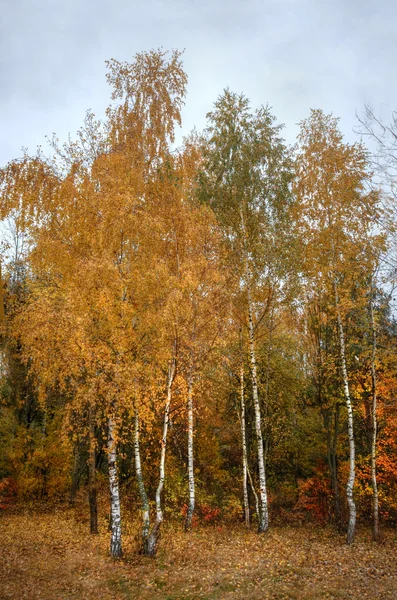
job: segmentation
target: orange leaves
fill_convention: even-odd
[[[169,143],[174,141],[174,132],[175,124],[181,124],[181,117],[180,113],[184,100],[187,78],[181,63],[181,53],[176,50],[169,54],[161,49],[136,54],[133,63],[122,62],[112,59],[106,62],[108,69],[107,79],[113,88],[112,99],[121,101],[120,105],[108,109],[112,145],[128,152],[133,148],[135,156],[137,150],[149,167],[163,157],[168,151]],[[135,137],[144,138],[144,143],[140,146],[136,147]]]
[[[317,468],[314,476],[305,480],[301,480],[298,485],[298,501],[294,508],[296,512],[304,511],[308,513],[312,519],[319,523],[324,524],[329,521],[333,511],[333,501],[330,480],[326,470],[325,465]]]
[[[312,112],[309,118],[301,123],[301,131],[296,162],[298,174],[295,186],[295,191],[298,201],[296,207],[296,215],[298,226],[301,232],[304,251],[303,259],[306,272],[314,278],[321,270],[324,278],[352,278],[369,269],[384,245],[384,236],[375,235],[373,225],[381,210],[377,193],[365,193],[366,183],[370,181],[370,173],[364,148],[358,144],[354,145],[343,143],[342,135],[338,129],[338,120],[318,110]],[[357,273],[352,275],[355,268]]]
[[[14,479],[10,477],[6,478],[0,480],[0,510],[6,509],[15,501],[17,494],[17,485]]]
[[[31,366],[37,377],[50,385],[56,382],[80,385],[95,377],[99,393],[115,395],[118,387],[128,399],[133,395],[137,354],[148,352],[158,309],[156,305],[167,278],[167,270],[156,262],[156,245],[161,227],[152,198],[152,192],[157,186],[157,173],[146,165],[147,156],[155,151],[164,153],[179,115],[186,79],[181,67],[179,52],[174,52],[169,59],[164,51],[153,52],[136,56],[136,62],[130,65],[109,61],[109,80],[115,87],[114,97],[125,95],[125,106],[108,112],[109,122],[103,127],[88,114],[78,140],[60,149],[54,140],[55,158],[47,164],[40,158],[14,163],[3,174],[3,209],[20,208],[16,200],[21,197],[23,211],[26,205],[39,219],[35,227],[35,246],[29,258],[36,282],[30,284],[31,294],[28,307],[24,307],[15,328],[26,349],[26,358],[33,358]],[[134,120],[134,134],[124,146],[113,128],[118,128],[118,136],[127,131]],[[111,387],[97,374],[103,371],[114,381]],[[163,183],[164,202],[169,200],[166,179]],[[105,143],[106,130],[111,135]],[[57,178],[53,176],[54,171],[62,174]],[[158,154],[157,159],[164,159],[164,154]]]

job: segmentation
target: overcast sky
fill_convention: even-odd
[[[396,57],[397,53],[397,2],[391,0],[178,0],[0,0],[0,104],[0,166],[21,154],[21,147],[27,147],[33,152],[38,144],[45,144],[45,135],[56,132],[61,140],[78,129],[89,107],[100,117],[109,102],[110,91],[105,79],[105,59],[132,60],[136,52],[159,47],[185,49],[184,62],[189,79],[183,129],[186,134],[194,125],[201,129],[205,123],[205,116],[224,87],[247,94],[254,106],[269,103],[278,120],[286,124],[284,135],[292,143],[296,134],[296,123],[307,116],[310,108],[321,108],[341,118],[341,128],[350,142],[354,139],[355,111],[360,111],[365,101],[386,114],[397,105]]]

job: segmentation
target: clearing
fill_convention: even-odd
[[[58,508],[49,513],[33,513],[29,510],[5,511],[0,515],[0,599],[28,600],[132,600],[161,599],[165,600],[226,599],[293,599],[300,600],[323,599],[367,599],[376,600],[397,599],[397,538],[395,532],[387,531],[381,544],[372,543],[368,529],[359,531],[356,543],[350,547],[345,546],[344,537],[327,528],[322,529],[307,526],[273,527],[268,534],[260,536],[239,526],[233,528],[209,526],[196,528],[189,534],[184,534],[180,525],[165,523],[158,556],[153,560],[134,553],[134,531],[124,531],[124,560],[115,563],[108,556],[108,534],[104,525],[99,536],[89,536],[86,526],[70,508]]]

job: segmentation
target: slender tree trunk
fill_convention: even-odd
[[[268,506],[264,458],[263,439],[261,425],[261,414],[258,391],[256,354],[255,350],[253,317],[251,299],[249,290],[248,295],[248,309],[249,331],[249,349],[251,370],[253,398],[255,414],[255,425],[257,441],[258,465],[260,494],[260,515],[258,529],[260,533],[267,531],[268,527]]]
[[[108,427],[108,464],[110,491],[111,513],[111,532],[110,553],[113,558],[120,558],[122,554],[121,523],[121,517],[117,463],[116,446],[114,436],[114,432],[115,426],[113,418],[109,416]]]
[[[354,500],[353,490],[355,478],[355,445],[353,423],[353,412],[350,394],[346,360],[344,332],[340,312],[338,291],[336,281],[334,281],[335,303],[337,314],[337,321],[341,360],[341,364],[343,381],[343,386],[348,416],[349,461],[349,475],[346,489],[346,493],[349,510],[349,516],[347,536],[347,543],[351,544],[354,540],[356,524],[356,508]]]
[[[138,488],[141,499],[143,515],[142,537],[143,539],[143,549],[144,553],[147,553],[147,541],[150,529],[150,507],[144,483],[142,470],[140,453],[139,432],[139,420],[138,411],[135,409],[135,422],[134,443],[135,465]]]
[[[248,311],[249,353],[251,372],[253,400],[255,415],[255,425],[257,441],[258,466],[260,494],[260,510],[258,528],[259,534],[268,530],[268,505],[266,481],[264,453],[261,418],[261,413],[258,390],[257,369],[255,346],[255,336],[253,318],[253,313],[251,291],[251,273],[249,265],[247,232],[246,231],[244,215],[241,207],[240,214],[244,243],[245,262],[247,297]]]
[[[245,406],[244,389],[244,366],[242,361],[240,372],[240,418],[241,428],[242,450],[243,481],[243,497],[244,503],[245,523],[248,529],[250,526],[250,514],[248,490],[248,463],[247,454],[246,431]]]
[[[163,518],[163,513],[161,505],[161,496],[165,479],[165,464],[167,437],[169,424],[169,417],[172,395],[172,387],[175,375],[176,365],[175,357],[169,366],[167,386],[167,395],[164,414],[163,435],[162,434],[161,450],[159,474],[159,483],[156,492],[156,519],[147,541],[147,553],[150,557],[155,555],[159,538],[161,525]]]
[[[98,534],[98,524],[97,501],[96,474],[96,467],[95,426],[92,411],[92,406],[89,409],[89,423],[90,431],[89,446],[88,469],[89,506],[90,508],[90,534]]]
[[[244,390],[244,378],[243,367],[241,373],[241,378],[242,384],[240,384],[240,408],[237,408],[238,417],[240,422],[242,439],[243,471],[243,493],[245,517],[245,522],[248,528],[250,527],[250,512],[249,505],[248,482],[249,482],[255,502],[255,512],[259,521],[259,516],[260,512],[259,507],[259,499],[254,485],[249,467],[246,437],[245,409]]]
[[[370,309],[370,314],[372,334],[372,345],[371,368],[372,390],[372,429],[371,452],[371,476],[373,492],[373,537],[375,541],[379,541],[379,505],[376,470],[376,453],[377,431],[377,385],[376,368],[375,364],[377,347],[377,340],[375,323],[373,305],[373,290],[371,284]]]
[[[188,470],[189,492],[189,500],[185,523],[185,531],[189,531],[191,528],[195,505],[195,490],[194,467],[194,459],[193,436],[194,431],[193,426],[193,380],[191,372],[188,379],[188,403],[187,407],[188,419]]]

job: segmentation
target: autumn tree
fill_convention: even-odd
[[[353,290],[355,281],[360,281],[371,272],[373,259],[372,247],[383,243],[383,237],[377,235],[372,226],[379,214],[378,194],[367,190],[366,184],[371,180],[365,150],[360,144],[346,145],[338,128],[337,120],[315,109],[308,119],[302,122],[296,163],[298,174],[296,189],[302,241],[304,245],[304,275],[308,292],[311,298],[326,295],[328,303],[332,305],[334,327],[338,339],[341,381],[348,419],[349,457],[349,474],[346,493],[349,508],[348,543],[352,543],[355,534],[356,510],[353,493],[355,474],[355,445],[353,421],[353,406],[348,369],[349,361],[346,334],[346,322],[349,310],[363,302],[365,295],[362,289]]]
[[[108,81],[114,86],[113,99],[120,102],[107,110],[108,121],[103,129],[105,138],[99,136],[99,127],[92,127],[78,142],[59,149],[53,162],[46,162],[41,155],[10,164],[2,174],[2,213],[18,209],[20,221],[30,232],[34,240],[34,248],[30,256],[31,269],[42,283],[41,289],[48,301],[53,297],[66,298],[67,310],[78,323],[82,336],[76,362],[83,360],[88,377],[99,385],[98,394],[102,408],[108,415],[108,450],[112,516],[112,532],[111,554],[116,557],[121,555],[120,515],[116,452],[117,438],[117,416],[123,405],[135,399],[134,378],[134,360],[144,348],[139,343],[140,338],[148,345],[139,320],[139,301],[144,299],[152,280],[145,279],[145,250],[148,246],[148,232],[156,216],[150,211],[150,186],[153,175],[167,152],[168,144],[173,140],[174,124],[178,121],[186,80],[180,64],[179,52],[172,53],[170,60],[162,50],[137,55],[133,64],[110,61]],[[79,363],[74,375],[76,382],[80,380],[82,367]],[[68,367],[62,364],[62,372]]]
[[[204,145],[204,164],[201,177],[200,197],[214,209],[223,230],[225,243],[228,249],[228,264],[234,279],[233,295],[241,300],[235,306],[247,331],[253,403],[255,408],[255,424],[259,478],[260,512],[258,530],[262,532],[268,529],[268,505],[262,425],[262,410],[258,386],[258,371],[256,341],[260,328],[268,319],[273,307],[284,294],[281,278],[285,275],[286,225],[291,197],[290,184],[292,176],[291,163],[287,149],[280,135],[280,129],[267,107],[262,107],[256,111],[251,111],[247,98],[226,90],[216,103],[213,111],[209,113]],[[243,305],[244,314],[239,312]]]

